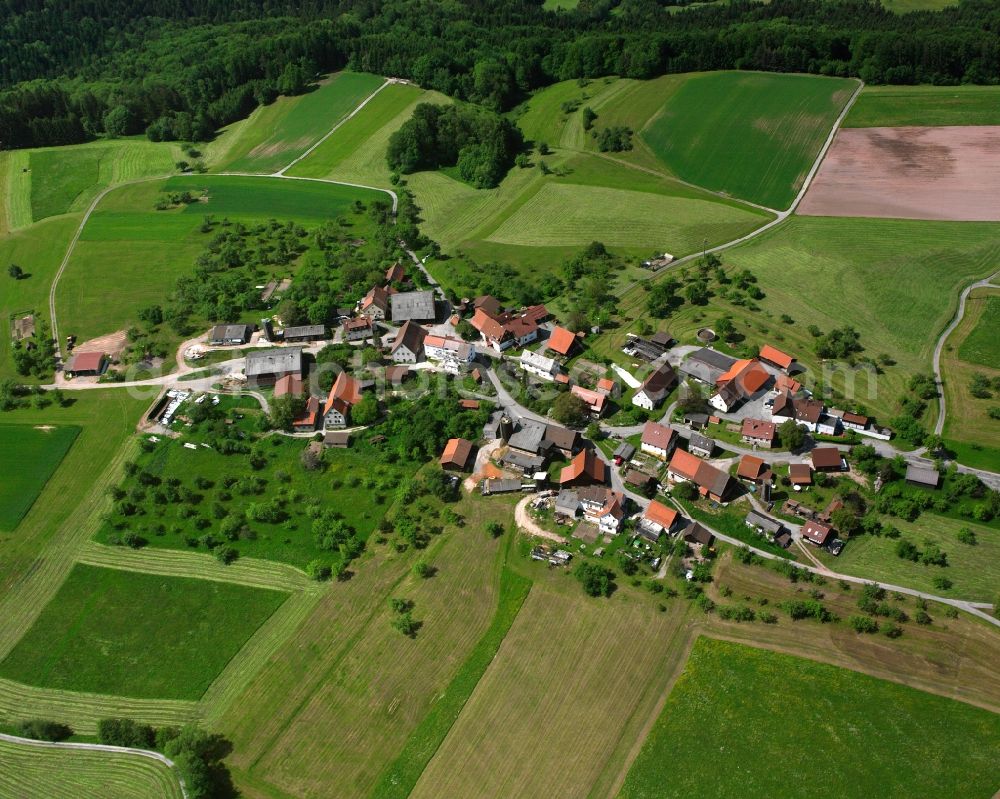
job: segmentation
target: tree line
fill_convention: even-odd
[[[144,133],[155,139],[201,140],[281,93],[301,93],[318,72],[349,68],[402,77],[496,111],[509,110],[533,90],[560,80],[616,75],[642,79],[668,73],[730,68],[860,77],[870,83],[995,83],[1000,77],[1000,8],[990,0],[967,0],[938,12],[892,13],[873,0],[775,0],[769,4],[744,0],[711,4],[674,13],[654,0],[590,0],[573,11],[545,11],[538,0],[482,0],[476,3],[448,4],[394,0],[373,4],[365,0],[242,0],[236,4],[219,0],[68,0],[57,5],[0,0],[0,148],[76,143],[96,136]]]

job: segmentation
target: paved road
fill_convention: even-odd
[[[947,339],[963,319],[965,311],[967,298],[973,289],[978,288],[995,286],[994,282],[1000,275],[1000,271],[991,276],[967,286],[960,295],[959,304],[955,317],[942,334],[936,344],[933,356],[933,369],[939,395],[939,410],[934,432],[938,436],[942,435],[946,419],[946,401],[943,388],[943,380],[940,365],[940,357]]]
[[[158,761],[173,771],[178,780],[182,795],[186,799],[188,795],[184,780],[177,774],[175,763],[164,755],[155,751],[135,748],[76,742],[48,742],[0,733],[0,740],[11,743],[48,749],[87,751],[121,754],[128,754]]]

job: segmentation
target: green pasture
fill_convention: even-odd
[[[927,566],[898,557],[896,553],[897,540],[863,535],[851,539],[839,557],[827,556],[821,551],[824,562],[838,572],[898,585],[902,585],[933,593],[941,593],[933,584],[934,577],[943,576],[953,581],[953,588],[945,593],[949,596],[977,602],[993,602],[1000,584],[1000,530],[969,521],[949,518],[925,512],[914,522],[887,517],[886,521],[899,529],[902,536],[922,550],[927,542],[933,543],[947,554],[948,567]],[[958,532],[964,528],[974,531],[977,541],[974,546],[958,541]]]
[[[982,314],[971,332],[960,345],[958,349],[958,355],[962,360],[975,364],[979,364],[995,369],[1000,369],[1000,296],[995,295],[984,298]]]
[[[640,133],[646,144],[675,175],[688,182],[773,208],[784,209],[791,203],[835,121],[857,84],[853,81],[798,75],[723,72],[692,76],[664,103],[662,110]]]
[[[72,425],[52,426],[50,430],[40,426],[0,424],[0,474],[5,475],[0,485],[0,530],[13,531],[33,504],[67,453],[80,432],[80,428]]]
[[[56,299],[61,331],[83,340],[124,328],[135,322],[137,311],[146,305],[165,302],[179,277],[193,272],[194,261],[212,235],[198,231],[206,214],[218,220],[264,221],[273,218],[296,221],[308,228],[339,216],[359,200],[367,203],[386,197],[383,193],[305,180],[201,175],[170,178],[166,181],[152,181],[119,188],[108,194],[88,221],[58,287]],[[162,191],[187,191],[198,193],[207,189],[207,201],[165,211],[154,210]]]
[[[889,10],[899,14],[907,13],[915,11],[937,11],[947,7],[957,5],[959,0],[881,0],[881,4]]]
[[[238,123],[220,136],[220,140],[209,151],[217,168],[233,171],[271,173],[287,165],[314,144],[385,81],[382,77],[365,73],[342,72],[334,75],[303,95],[279,98],[272,104],[259,108],[244,122]]]
[[[953,125],[1000,125],[1000,87],[992,86],[866,86],[843,122],[845,127],[942,126]],[[906,0],[887,0],[887,3],[900,3]]]
[[[203,446],[193,450],[182,446],[192,438],[163,440],[137,460],[140,466],[165,482],[174,477],[195,495],[190,502],[156,504],[154,488],[146,491],[134,516],[125,517],[116,511],[101,528],[96,539],[104,543],[115,533],[114,526],[140,534],[150,547],[205,552],[207,547],[197,541],[210,533],[220,542],[228,543],[219,530],[222,517],[243,512],[249,504],[282,501],[288,517],[278,522],[247,521],[247,531],[231,544],[243,556],[283,562],[302,568],[315,558],[328,562],[339,562],[339,554],[316,548],[309,507],[335,508],[362,539],[367,538],[384,514],[399,484],[416,469],[413,464],[373,465],[373,451],[360,449],[361,443],[348,450],[328,450],[325,469],[309,472],[301,466],[301,454],[309,441],[273,435],[257,449],[267,459],[267,467],[254,471],[245,454],[225,455]],[[224,480],[259,478],[264,482],[260,493],[245,494],[237,487],[224,488]],[[211,481],[210,488],[199,488],[194,482],[195,477]],[[138,485],[133,477],[122,484],[129,492]],[[194,433],[194,442],[200,442],[201,437]]]
[[[194,700],[199,698],[239,649],[287,597],[285,593],[227,583],[76,565],[52,600],[46,606],[26,634],[0,664],[0,676],[40,687],[132,697]]]
[[[619,796],[631,799],[702,796],[729,797],[765,797],[807,794],[818,799],[863,795],[890,797],[938,796],[989,796],[995,790],[1000,742],[1000,716],[983,709],[845,669],[787,655],[707,638],[699,638],[657,721],[629,771]]]

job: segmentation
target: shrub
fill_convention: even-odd
[[[73,731],[69,726],[59,722],[40,719],[20,721],[16,726],[17,734],[23,737],[38,740],[53,742],[63,741],[72,735]]]
[[[590,596],[595,597],[602,596],[607,597],[611,595],[615,587],[613,582],[614,572],[598,564],[582,561],[574,569],[573,574],[581,584],[585,593]]]
[[[859,634],[863,633],[872,634],[878,632],[879,626],[875,619],[870,616],[851,616],[849,622],[853,630]]]
[[[98,738],[100,743],[108,745],[149,749],[153,748],[156,744],[156,733],[154,727],[126,718],[101,719],[98,723]]]

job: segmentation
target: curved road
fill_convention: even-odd
[[[144,749],[97,744],[73,742],[49,742],[0,733],[0,740],[10,743],[49,749],[92,751],[121,754],[128,754],[158,761],[174,772],[177,777],[183,798],[188,799],[188,794],[184,781],[176,772],[176,766],[174,762],[159,752]]]

